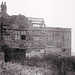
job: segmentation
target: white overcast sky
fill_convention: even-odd
[[[46,26],[53,27],[61,27],[66,28],[64,27],[68,28],[72,28],[72,52],[73,50],[72,54],[73,53],[75,52],[74,43],[75,45],[74,41],[75,42],[74,36],[75,38],[75,32],[74,34],[75,28],[75,0],[0,0],[0,3],[5,1],[7,5],[7,13],[10,15],[17,15],[21,14],[26,16],[27,17],[33,17],[40,18],[44,18]]]

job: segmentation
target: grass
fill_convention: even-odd
[[[37,69],[38,73],[41,73],[41,75],[75,75],[75,58],[73,57],[63,57],[59,58],[61,57],[54,55],[50,54],[46,56],[42,58],[42,59],[38,57],[26,58],[25,60],[21,61],[15,61],[17,62],[13,61],[6,63],[5,69],[2,74],[4,75],[27,75],[29,74],[25,71],[28,71],[30,69],[29,73],[31,74],[28,75],[35,75],[33,74],[32,73],[32,72],[36,73],[35,69]],[[23,70],[25,73],[23,74]],[[6,74],[3,74],[4,73]]]

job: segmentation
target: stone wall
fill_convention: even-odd
[[[40,50],[43,49],[44,50],[48,53],[50,52],[51,54],[51,52],[60,54],[60,51],[62,56],[62,53],[66,55],[65,52],[69,55],[71,55],[71,30],[69,29],[64,29],[62,28],[61,30],[54,28],[50,29],[52,28],[48,28],[48,30],[46,30],[46,26],[43,30],[43,28],[39,29],[41,28],[37,28],[33,29],[35,28],[28,30],[30,29],[24,30],[17,30],[19,29],[15,30],[17,29],[11,31],[11,34],[8,36],[11,37],[7,39],[5,35],[4,38],[5,38],[5,42],[8,46],[9,44],[9,47],[14,48],[24,49],[28,50],[29,49],[31,53],[31,50],[34,51],[35,54],[37,54],[35,50],[39,49],[38,50],[40,51],[37,52],[41,54]],[[23,41],[20,37],[19,41],[18,39],[15,39],[15,31],[20,31],[20,32],[22,31],[26,31],[26,39],[24,40]],[[64,49],[67,51],[63,52],[63,50]],[[21,34],[20,35],[21,37]]]

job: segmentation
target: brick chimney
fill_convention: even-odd
[[[6,13],[7,8],[6,3],[7,2],[2,2],[1,5],[1,11],[2,13]]]

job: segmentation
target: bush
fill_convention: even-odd
[[[74,73],[75,69],[75,58],[71,57],[62,57],[55,55],[50,54],[48,55],[47,55],[43,58],[42,59],[38,57],[35,57],[29,58],[25,61],[27,61],[27,65],[29,66],[33,66],[42,67],[46,69],[46,68],[52,70],[54,70],[52,71],[58,75],[68,75],[68,73]]]
[[[61,57],[54,55],[50,54],[48,55],[47,55],[43,58],[42,59],[38,57],[27,58],[23,61],[19,62],[18,63],[13,61],[13,63],[11,62],[6,63],[6,68],[5,72],[2,73],[6,73],[4,74],[8,75],[9,72],[9,75],[23,75],[23,72],[21,71],[25,70],[26,71],[28,67],[29,69],[27,70],[31,69],[32,70],[39,69],[40,72],[40,69],[42,73],[46,72],[45,73],[45,75],[75,75],[75,58],[73,57],[63,57],[59,58]],[[40,74],[43,75],[44,75],[44,74]]]

